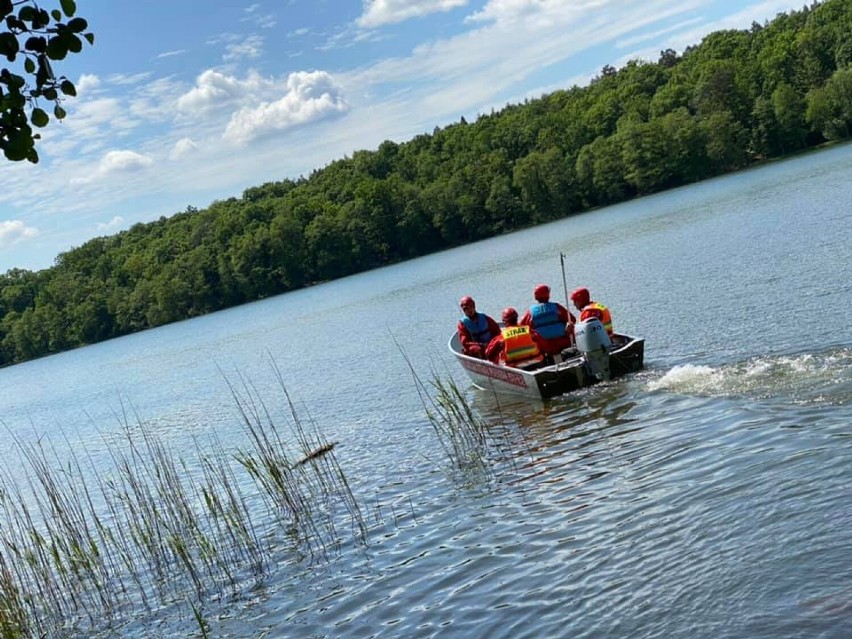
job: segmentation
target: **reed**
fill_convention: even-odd
[[[27,472],[17,481],[0,467],[0,639],[16,639],[102,631],[128,617],[141,615],[188,600],[201,636],[209,636],[210,628],[203,607],[264,583],[269,574],[272,537],[265,539],[259,531],[284,528],[290,536],[295,559],[323,557],[342,540],[340,522],[349,521],[353,538],[363,542],[367,533],[361,510],[335,453],[336,442],[327,441],[304,407],[296,407],[277,367],[273,368],[282,394],[275,415],[250,382],[241,376],[239,387],[227,381],[249,444],[234,451],[226,450],[216,435],[202,443],[195,439],[195,459],[190,463],[167,448],[138,418],[130,420],[122,404],[119,434],[104,438],[110,468],[98,469],[89,454],[78,455],[68,441],[61,455],[45,438],[29,444],[6,428]]]
[[[323,555],[340,536],[336,528],[337,515],[345,512],[356,538],[362,540],[366,539],[366,526],[362,512],[334,451],[337,442],[329,442],[322,434],[305,406],[297,407],[285,384],[280,370],[272,361],[279,390],[287,403],[282,416],[291,437],[287,438],[256,388],[240,375],[240,386],[226,380],[239,412],[244,431],[254,447],[249,453],[240,450],[236,458],[289,524],[289,530],[297,544],[306,549],[310,556]]]
[[[488,424],[472,407],[465,394],[450,376],[442,377],[433,367],[428,383],[423,381],[406,352],[394,337],[395,342],[412,376],[420,400],[430,424],[448,463],[444,464],[433,461],[448,474],[459,472],[470,478],[479,477],[489,478],[493,476],[493,470],[489,460],[489,451],[495,448],[496,444],[490,436]]]
[[[396,339],[392,336],[411,374],[424,411],[444,455],[443,463],[431,459],[446,475],[459,476],[465,482],[479,483],[495,479],[495,462],[507,463],[512,470],[517,470],[517,444],[521,443],[527,453],[530,449],[525,434],[516,430],[513,437],[520,437],[520,442],[513,443],[507,440],[510,426],[505,417],[498,393],[493,391],[492,401],[496,409],[487,419],[473,407],[467,394],[456,382],[447,370],[442,376],[433,365],[425,381],[415,368],[410,358]]]

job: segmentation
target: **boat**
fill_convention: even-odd
[[[459,362],[477,388],[539,399],[548,399],[641,370],[644,365],[644,339],[616,333],[609,337],[598,319],[591,319],[577,324],[575,328],[576,346],[562,351],[559,355],[516,366],[495,363],[463,354],[458,334],[454,333],[449,342],[449,349]]]

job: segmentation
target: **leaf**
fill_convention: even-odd
[[[58,121],[64,119],[67,114],[65,110],[59,105],[57,104],[54,108],[54,115]]]
[[[79,53],[82,49],[82,43],[79,38],[75,35],[71,34],[64,34],[63,39],[67,45],[68,51],[74,53]]]
[[[32,74],[35,72],[36,67],[34,62],[31,58],[27,58],[24,63],[24,68],[27,73]]]
[[[55,9],[51,11],[51,15],[54,21],[58,22],[62,20],[62,14],[59,10]]]
[[[55,88],[49,87],[43,91],[43,95],[47,100],[52,101],[56,101],[58,94]]]
[[[47,56],[52,60],[61,60],[65,58],[68,52],[68,47],[66,42],[60,36],[54,36],[48,41],[47,50]]]
[[[25,43],[25,50],[32,51],[38,53],[43,53],[46,48],[46,41],[44,37],[38,36],[34,36],[28,38]]]
[[[33,23],[33,28],[42,28],[47,27],[50,23],[50,16],[48,12],[44,9],[40,9],[37,13],[37,19]]]
[[[20,161],[26,159],[30,150],[33,146],[31,130],[27,126],[25,129],[11,133],[8,138],[8,143],[4,149],[4,153],[7,158],[12,161]]]
[[[49,122],[49,115],[42,109],[37,107],[32,110],[31,116],[31,121],[33,125],[39,128],[45,127]]]
[[[66,26],[74,33],[79,33],[83,31],[88,27],[88,23],[84,18],[79,17],[71,19]]]
[[[71,17],[75,15],[76,9],[76,4],[74,0],[61,0],[60,4],[64,13],[67,17]]]
[[[17,38],[12,33],[2,32],[0,35],[0,55],[6,56],[9,61],[13,62],[19,50],[19,44]]]
[[[94,45],[94,39],[95,41],[94,34],[92,33],[88,33],[84,34],[85,39],[89,42],[90,45]]]
[[[72,97],[77,95],[75,86],[72,82],[66,79],[61,82],[60,89],[64,95],[72,96]]]
[[[20,8],[18,13],[18,17],[21,21],[28,22],[32,22],[37,19],[38,13],[36,9],[31,6],[26,5]]]
[[[23,77],[16,74],[10,74],[6,82],[7,86],[11,89],[18,91],[26,85],[26,81]]]
[[[21,151],[17,146],[13,146],[10,144],[2,148],[3,152],[6,158],[11,161],[19,161],[25,159],[26,155],[26,150]]]

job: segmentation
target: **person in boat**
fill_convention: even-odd
[[[536,330],[541,338],[541,350],[546,355],[555,355],[567,348],[571,347],[573,340],[573,325],[576,319],[562,304],[550,301],[550,287],[544,284],[540,284],[534,288],[534,297],[537,303],[528,310],[520,320],[520,325],[527,325]]]
[[[460,301],[460,306],[464,315],[459,321],[457,327],[459,338],[464,354],[474,357],[485,358],[485,350],[491,339],[500,334],[500,327],[490,316],[476,311],[475,301],[469,296],[463,296]]]
[[[600,302],[591,301],[589,290],[583,286],[574,290],[570,296],[572,302],[580,313],[579,317],[579,321],[583,321],[591,318],[596,318],[600,320],[609,336],[613,336],[613,330],[611,313],[607,307]]]
[[[491,362],[513,366],[520,366],[542,361],[543,357],[540,348],[541,337],[535,330],[528,326],[519,326],[518,321],[518,311],[512,307],[507,307],[502,313],[501,319],[504,325],[500,335],[498,335],[491,340],[486,349],[486,356]]]

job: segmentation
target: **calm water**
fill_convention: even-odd
[[[225,379],[245,375],[276,411],[284,408],[269,361],[275,360],[291,393],[331,441],[368,521],[366,545],[347,541],[325,561],[306,565],[280,547],[269,550],[277,567],[263,589],[206,610],[215,637],[539,637],[844,638],[852,636],[852,171],[852,146],[847,145],[204,317],[0,371],[0,420],[23,442],[45,437],[87,451],[96,467],[109,468],[103,434],[117,428],[123,411],[134,413],[168,446],[180,451],[214,431],[229,448],[245,444]],[[544,281],[562,298],[559,252],[565,252],[568,288],[585,285],[612,309],[617,330],[646,337],[646,371],[626,379],[543,404],[501,400],[471,388],[445,350],[461,294],[471,294],[493,316],[509,304],[526,309],[534,284]],[[460,381],[508,455],[494,457],[492,478],[449,476],[439,468],[445,463],[394,337],[426,378],[433,368]],[[110,632],[118,636],[184,636],[197,631],[184,610],[167,610]],[[4,452],[5,471],[23,480],[23,465],[14,453]]]

